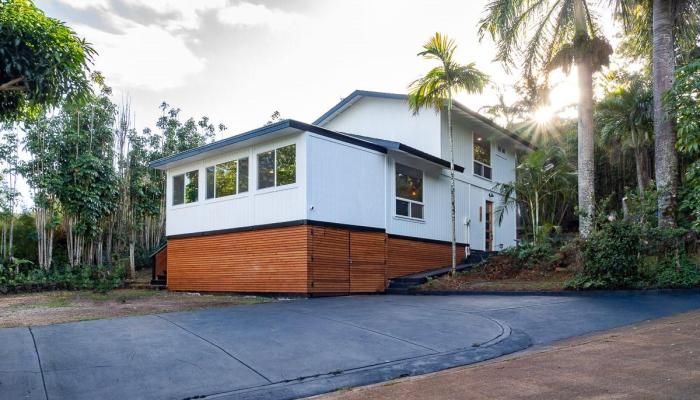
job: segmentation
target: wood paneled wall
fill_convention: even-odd
[[[167,246],[166,246],[155,254],[154,266],[155,270],[155,274],[156,278],[159,276],[164,275],[167,267]]]
[[[388,237],[387,279],[389,279],[437,268],[451,265],[451,244],[433,243],[422,241]],[[458,263],[465,255],[464,246],[457,245],[457,255]]]
[[[320,294],[339,294],[381,292],[385,290],[388,279],[450,265],[450,245],[389,237],[383,232],[370,232],[336,228],[301,225],[296,226],[170,239],[162,257],[164,264],[167,260],[167,285],[169,289],[179,291]],[[457,253],[460,260],[464,255],[464,249],[460,246]],[[158,255],[156,255],[156,269],[158,273]]]
[[[308,226],[297,226],[194,237],[172,239],[168,240],[168,262],[167,285],[169,289],[180,291],[293,293],[304,294],[308,292]]]

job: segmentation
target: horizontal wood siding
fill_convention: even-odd
[[[155,261],[154,265],[155,269],[155,276],[157,277],[165,274],[167,267],[167,246],[155,254]]]
[[[311,241],[310,250],[311,258],[310,265],[311,287],[311,292],[318,294],[345,294],[349,293],[349,235],[347,230],[342,229],[318,227],[310,227]]]
[[[309,281],[308,272],[308,226],[288,227],[196,237],[169,239],[167,249],[168,266],[167,283],[169,289],[181,291],[247,292],[288,293],[307,293]]]
[[[388,240],[387,278],[389,279],[410,274],[451,265],[451,244],[432,243],[421,241],[405,239],[401,239],[389,237]],[[457,246],[457,257],[458,261],[462,259],[465,254],[463,246]]]
[[[362,232],[350,231],[350,291],[353,293],[360,293],[381,292],[385,290],[387,281],[386,272],[386,243],[387,237],[385,233],[369,232]]]

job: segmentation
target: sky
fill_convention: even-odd
[[[474,62],[498,84],[509,86],[518,80],[517,73],[508,73],[494,61],[494,45],[488,38],[479,41],[478,24],[487,0],[344,0],[197,0],[37,0],[35,4],[50,16],[64,21],[98,50],[94,68],[102,72],[113,89],[116,103],[130,98],[137,128],[153,127],[160,112],[158,107],[162,101],[181,109],[182,117],[207,115],[215,124],[222,123],[229,127],[224,137],[262,126],[276,109],[284,117],[310,122],[355,89],[361,89],[405,93],[408,84],[426,72],[433,64],[416,56],[423,43],[437,31],[451,36],[458,44],[458,60],[463,63]],[[493,89],[483,96],[458,95],[458,99],[475,110],[496,102]],[[572,102],[576,99],[575,84],[563,84],[556,99]]]
[[[474,62],[497,84],[509,90],[519,77],[518,70],[507,72],[494,61],[495,47],[489,38],[479,41],[478,26],[487,0],[169,0],[35,0],[36,5],[49,16],[63,21],[95,47],[94,69],[102,72],[114,92],[114,101],[118,104],[129,98],[136,128],[154,127],[163,101],[180,109],[182,118],[207,116],[217,125],[222,122],[228,129],[216,139],[241,133],[264,125],[275,110],[283,117],[310,123],[355,89],[406,93],[408,85],[435,65],[417,56],[423,44],[436,32],[447,34],[458,42],[457,60],[462,63]],[[574,104],[578,95],[574,79],[561,76],[552,80],[556,85],[551,95],[553,104],[562,105]],[[490,88],[482,95],[459,94],[456,99],[475,110],[496,103],[496,91]],[[611,29],[610,21],[605,21],[604,28]],[[512,92],[506,99],[516,100]]]

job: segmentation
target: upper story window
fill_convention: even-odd
[[[507,154],[507,151],[503,144],[497,144],[496,148],[498,152],[504,155]]]
[[[395,165],[396,191],[396,215],[401,216],[418,219],[424,219],[423,186],[423,171],[397,163]]]
[[[173,176],[173,197],[172,204],[177,205],[190,203],[198,201],[198,170],[194,170],[186,173]]]
[[[474,174],[488,179],[492,179],[491,156],[491,146],[484,136],[475,134],[473,137],[473,148],[474,160],[473,164],[474,170]]]
[[[240,193],[248,192],[248,157],[230,161],[211,166],[206,168],[206,198],[209,199],[234,195]]]
[[[296,146],[293,144],[261,153],[257,154],[258,170],[258,189],[263,189],[271,187],[280,186],[296,183]]]

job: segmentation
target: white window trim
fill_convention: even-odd
[[[297,185],[297,158],[297,148],[296,143],[292,143],[284,145],[272,149],[261,151],[256,154],[256,181],[255,179],[256,187],[256,191],[264,191],[262,192],[275,191],[271,189],[288,187],[293,185]],[[278,185],[277,180],[277,151],[282,148],[288,147],[290,146],[294,146],[295,154],[295,177],[294,182],[282,185]],[[271,150],[273,153],[273,163],[274,181],[274,185],[269,187],[261,188],[259,186],[260,183],[259,178],[259,160],[258,156],[261,154],[270,152]]]
[[[201,173],[200,169],[194,169],[171,175],[171,191],[170,208],[183,208],[193,206],[200,201],[201,178],[198,184],[198,188],[197,199],[193,201],[189,202],[186,201],[185,191],[188,181],[187,174],[193,172],[198,172],[198,178]],[[179,176],[183,176],[183,203],[179,204],[174,204],[174,191],[175,193],[174,179]]]
[[[394,162],[394,180],[394,200],[393,204],[394,210],[394,217],[398,219],[403,219],[418,222],[425,222],[425,201],[418,201],[404,198],[397,195],[396,178],[397,171],[396,170],[396,165],[399,164],[406,165],[399,162]],[[410,216],[403,215],[397,214],[396,204],[396,200],[405,201],[409,203],[409,214],[411,214],[411,203],[419,204],[419,205],[423,206],[423,218],[418,218]],[[408,167],[421,171],[421,180],[422,184],[423,198],[425,198],[425,173],[422,169],[405,165]]]
[[[212,165],[211,164],[204,167],[205,185],[204,201],[208,203],[213,202],[217,200],[226,199],[237,197],[243,197],[250,192],[250,159],[247,155],[241,157],[218,162]],[[216,194],[216,170],[217,166],[224,163],[230,162],[235,160],[236,164],[236,192],[230,195],[217,197]],[[240,176],[239,161],[248,158],[248,166],[249,170],[248,179],[248,190],[245,192],[240,192]],[[214,196],[210,198],[207,198],[207,192],[206,194],[207,184],[206,180],[207,178],[207,169],[213,167],[214,167]]]
[[[473,133],[472,136],[472,174],[477,177],[481,178],[488,181],[492,181],[493,175],[493,161],[492,163],[493,150],[491,145],[489,142],[489,147],[491,148],[489,152],[490,157],[488,165],[480,161],[476,160],[474,148],[477,142],[476,137],[477,135]],[[477,174],[473,163],[478,163],[483,167],[487,167],[491,169],[491,174],[492,178],[488,178],[483,175]],[[498,150],[495,151],[498,153]]]

